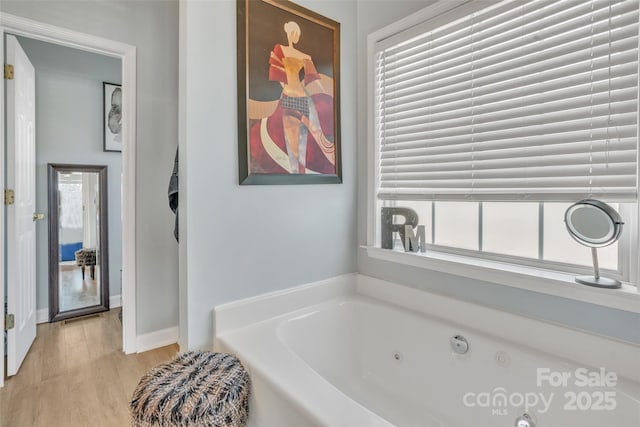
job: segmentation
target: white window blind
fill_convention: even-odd
[[[613,201],[637,200],[638,100],[638,0],[571,0],[534,0],[530,1],[504,1],[447,24],[417,34],[415,27],[375,44],[375,121],[378,152],[378,198],[388,200],[485,200],[572,201],[584,197],[598,197]]]

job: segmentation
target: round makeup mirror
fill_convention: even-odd
[[[597,248],[605,247],[617,241],[622,231],[623,222],[618,212],[610,206],[603,202],[591,199],[586,199],[575,203],[568,208],[565,213],[565,224],[570,235],[579,243],[592,249],[594,276],[576,276],[576,282],[590,286],[606,288],[621,288],[621,283],[617,280],[600,276],[597,254]]]

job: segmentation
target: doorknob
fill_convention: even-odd
[[[45,215],[43,214],[35,214],[34,212],[32,219],[33,217],[33,221],[40,220],[44,219],[45,217]]]

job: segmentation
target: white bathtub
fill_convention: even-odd
[[[251,427],[360,426],[513,426],[517,417],[526,412],[531,415],[538,427],[640,427],[640,347],[389,283],[359,275],[351,275],[216,307],[216,350],[237,354],[250,372],[253,384],[249,423]],[[465,355],[454,352],[449,339],[461,335],[468,341],[469,349]]]

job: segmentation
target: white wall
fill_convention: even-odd
[[[120,295],[120,274],[122,254],[121,197],[120,193],[122,161],[119,153],[104,152],[102,146],[102,81],[121,83],[121,60],[93,54],[26,38],[19,37],[19,41],[36,70],[36,207],[38,212],[45,213],[45,220],[37,222],[36,233],[37,259],[36,279],[37,285],[37,309],[44,309],[49,307],[48,294],[49,275],[48,268],[49,247],[48,240],[48,196],[47,163],[93,164],[108,165],[109,273],[110,295]],[[82,241],[82,230],[79,229],[80,238],[74,241]]]
[[[137,301],[137,335],[177,326],[178,321],[178,256],[177,245],[173,237],[173,215],[167,204],[167,187],[177,144],[178,36],[178,4],[177,0],[141,1],[37,1],[3,0],[0,4],[0,11],[137,46],[137,125],[136,158],[136,249],[137,271],[136,283]]]
[[[181,3],[181,141],[180,187],[181,207],[181,313],[180,332],[182,348],[207,348],[213,343],[212,310],[214,306],[226,302],[354,271],[356,266],[356,3],[352,1],[297,1],[301,5],[341,23],[341,106],[343,183],[330,185],[283,186],[242,186],[238,184],[236,65],[236,2],[232,0],[216,1],[187,1]]]
[[[527,316],[566,325],[633,342],[640,343],[640,315],[633,313],[546,295],[460,277],[382,261],[369,258],[364,249],[358,249],[358,270],[363,274],[485,305]],[[432,1],[376,0],[358,0],[358,19],[358,167],[359,171],[358,200],[358,242],[362,245],[366,244],[366,228],[367,154],[373,143],[367,139],[367,97],[366,40],[368,34],[429,5]]]
[[[68,228],[60,227],[58,239],[60,244],[82,242],[83,236],[83,228]],[[44,260],[44,269],[47,269],[47,257],[43,258],[40,253],[37,254],[38,260],[37,270],[41,270],[40,261]],[[48,254],[48,249],[45,245],[44,249],[40,243],[37,244],[37,250]],[[46,227],[48,227],[48,209],[45,215],[45,225],[43,231],[46,232]],[[38,224],[36,232],[37,238],[39,238],[41,234],[40,232],[43,227]],[[38,288],[37,292],[37,296],[41,296],[42,292],[42,288]],[[37,283],[40,284],[40,274],[37,273]],[[36,307],[39,309],[44,308],[47,306],[46,305]],[[37,206],[41,206],[40,201],[37,201]],[[38,185],[41,180],[36,179]],[[44,202],[46,205],[46,197]],[[48,238],[44,243],[48,242]],[[42,300],[42,301],[44,305],[44,300]],[[45,209],[40,209],[39,211]]]

